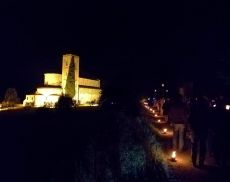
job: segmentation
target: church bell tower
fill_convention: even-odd
[[[62,67],[62,86],[63,94],[72,98],[77,101],[80,99],[78,97],[79,93],[79,56],[74,55],[70,54],[65,54],[64,56],[63,54]]]

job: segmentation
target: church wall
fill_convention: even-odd
[[[62,79],[62,75],[61,74],[53,73],[45,73],[44,76],[44,85],[57,86],[61,86]]]
[[[80,104],[86,104],[91,102],[94,101],[95,101],[97,104],[99,100],[101,95],[100,92],[101,94],[101,89],[91,88],[87,88],[79,87],[79,96]]]
[[[90,79],[84,78],[79,78],[79,85],[86,86],[95,87],[100,88],[100,80],[99,79],[97,80]]]
[[[38,90],[37,91],[36,94],[40,94],[46,96],[46,97],[50,95],[60,95],[58,96],[62,95],[62,88],[58,88],[46,87],[40,87],[36,89]]]
[[[23,106],[33,106],[35,101],[35,95],[26,95],[25,100],[23,102]]]
[[[46,100],[46,97],[43,95],[35,95],[35,101],[34,106],[37,107],[43,107]]]
[[[57,103],[60,96],[56,95],[52,95],[45,97],[47,96],[41,95],[35,95],[35,101],[34,106],[37,107],[45,107],[43,106],[51,107],[55,107],[56,102]]]

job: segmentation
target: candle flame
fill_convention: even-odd
[[[174,161],[176,158],[176,151],[173,151],[171,156]]]

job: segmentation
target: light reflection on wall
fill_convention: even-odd
[[[35,107],[44,107],[42,106],[50,107],[54,107],[56,103],[57,103],[60,96],[56,95],[51,95],[47,96],[43,95],[36,95],[35,98],[36,96],[35,103]]]
[[[37,88],[37,92],[35,93],[40,94],[46,96],[46,97],[50,95],[61,95],[62,94],[62,90],[60,86],[60,88],[44,87],[39,87],[41,88]]]
[[[60,88],[43,87],[39,87],[41,88],[37,88],[37,94],[41,94],[40,95],[36,95],[35,103],[35,107],[44,107],[42,106],[50,107],[54,107],[56,103],[57,103],[59,98],[62,93],[62,89]]]
[[[45,73],[44,76],[44,85],[57,86],[61,86],[61,80],[62,82],[61,78],[62,80],[62,75],[57,73]]]
[[[86,88],[81,88],[80,86],[79,91],[79,96],[80,104],[86,104],[92,102],[98,103],[97,102],[99,101],[100,97],[97,96],[99,96],[101,91],[100,89]]]

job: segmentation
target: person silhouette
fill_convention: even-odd
[[[195,168],[196,167],[203,167],[204,165],[205,158],[206,154],[206,148],[208,135],[209,125],[208,121],[211,120],[207,117],[209,117],[209,103],[207,97],[203,95],[197,96],[197,100],[193,100],[191,104],[189,122],[189,128],[191,132],[192,153],[192,162]]]
[[[174,98],[168,109],[168,120],[170,124],[171,122],[173,129],[173,142],[172,140],[173,145],[173,149],[176,150],[182,151],[184,148],[184,136],[185,128],[187,125],[189,113],[189,110],[187,106],[182,100],[182,96],[179,94],[177,94]]]

